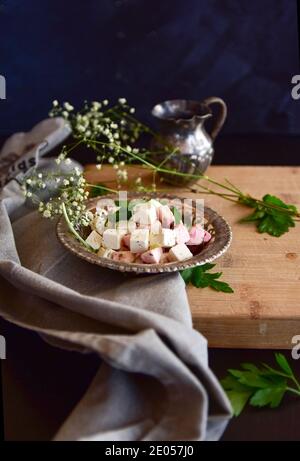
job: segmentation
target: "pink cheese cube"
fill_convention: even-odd
[[[133,262],[135,258],[134,254],[129,251],[118,251],[113,254],[112,258],[114,261],[118,261],[126,263],[131,263]]]
[[[122,242],[124,245],[125,246],[128,248],[130,248],[130,240],[131,234],[127,234],[123,236]]]
[[[190,239],[190,235],[188,230],[186,226],[182,223],[178,224],[180,225],[175,226],[174,230],[176,235],[176,242],[177,244],[184,243],[188,242]]]
[[[158,217],[162,224],[162,227],[165,228],[170,228],[171,224],[173,224],[175,220],[173,213],[167,205],[160,206],[157,210]]]
[[[188,242],[187,241],[187,245],[199,245],[203,242],[204,238],[205,231],[204,230],[202,227],[194,226],[189,231],[190,238]]]
[[[161,264],[165,264],[170,262],[169,257],[169,256],[168,252],[164,252],[161,257],[160,262]]]
[[[160,261],[162,254],[162,248],[156,248],[147,251],[142,254],[141,255],[141,259],[144,263],[151,264],[158,264]]]
[[[204,237],[203,241],[206,243],[208,243],[211,239],[212,238],[211,234],[207,231],[205,229]]]

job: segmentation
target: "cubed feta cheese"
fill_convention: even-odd
[[[117,252],[111,249],[106,249],[108,248],[101,247],[98,252],[98,256],[107,258],[112,259],[114,254],[118,253]]]
[[[103,234],[103,244],[106,248],[115,250],[119,250],[121,246],[122,237],[126,234],[126,230],[118,229],[106,229]]]
[[[142,254],[141,255],[141,259],[144,263],[151,264],[158,264],[160,261],[162,254],[162,248],[157,248],[149,250],[148,251]]]
[[[91,224],[91,228],[95,230],[100,234],[102,235],[105,229],[106,221],[106,217],[97,216],[96,214]]]
[[[151,207],[149,208],[142,208],[133,214],[132,219],[135,222],[142,225],[150,225],[153,223],[157,220],[156,209],[155,207]]]
[[[151,224],[150,231],[153,234],[160,234],[161,232],[162,227],[160,222],[161,221],[157,220],[155,221]]]
[[[186,226],[182,223],[181,223],[176,226],[175,226],[174,230],[176,235],[176,242],[177,244],[184,243],[188,242],[190,239],[190,235],[188,230]]]
[[[131,234],[129,233],[125,235],[124,235],[122,240],[123,244],[124,245],[128,248],[130,248],[130,242]]]
[[[146,202],[142,201],[137,203],[133,208],[134,213],[139,211],[139,210],[152,208],[153,207],[156,209],[163,205],[158,201],[154,199],[150,199],[150,200]]]
[[[184,244],[178,244],[176,245],[170,249],[168,256],[169,260],[172,261],[182,261],[191,258],[193,255],[186,245]]]
[[[150,245],[150,249],[156,248],[157,247],[161,247],[162,245],[162,238],[161,233],[157,234],[154,234],[150,232],[150,240],[149,238]]]
[[[212,236],[209,232],[205,230],[204,237],[203,241],[206,243],[207,243],[211,240]]]
[[[149,247],[149,229],[137,229],[132,232],[130,239],[130,250],[134,253],[141,253],[147,251]]]
[[[107,217],[108,213],[106,209],[105,211],[105,209],[100,207],[100,208],[96,206],[96,215],[100,217]]]
[[[133,221],[122,221],[122,220],[116,223],[116,228],[119,229],[126,230],[127,233],[132,233],[136,228],[136,223]]]
[[[131,263],[134,262],[135,256],[131,251],[119,251],[114,253],[112,257],[113,260],[127,263]]]
[[[174,246],[176,243],[176,236],[175,231],[171,229],[163,228],[161,231],[161,245],[168,248]]]
[[[164,228],[170,228],[170,226],[174,223],[175,219],[173,214],[168,205],[164,205],[160,207],[159,207],[157,212],[159,220],[161,221],[163,229]]]
[[[205,232],[203,228],[199,226],[194,226],[189,230],[190,237],[189,241],[186,243],[189,245],[198,245],[202,243],[203,241]]]
[[[149,206],[153,206],[157,209],[161,207],[162,205],[158,200],[154,199],[150,199],[150,201],[148,203],[151,205]]]
[[[100,247],[102,243],[102,238],[100,234],[94,230],[89,234],[89,235],[86,240],[85,240],[88,245],[95,250],[98,250]]]

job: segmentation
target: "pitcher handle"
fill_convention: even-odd
[[[217,104],[220,106],[220,110],[216,118],[210,135],[213,141],[214,140],[215,140],[225,121],[227,116],[227,107],[225,102],[221,98],[212,96],[207,98],[203,101],[203,104],[207,105],[209,107],[213,104]]]

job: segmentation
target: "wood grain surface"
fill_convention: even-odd
[[[217,269],[223,271],[223,277],[235,290],[234,294],[219,293],[209,288],[203,289],[188,287],[188,294],[195,328],[200,330],[207,338],[210,347],[235,348],[267,348],[271,349],[282,348],[288,349],[292,347],[291,339],[295,335],[300,335],[300,241],[299,234],[300,224],[282,237],[278,238],[256,232],[254,224],[238,224],[239,219],[247,215],[252,210],[210,195],[204,197],[206,204],[224,216],[232,227],[233,233],[233,242],[227,253],[217,261]],[[215,179],[222,181],[227,178],[245,192],[260,198],[266,193],[277,195],[286,202],[300,205],[300,167],[270,167],[212,166],[207,173]],[[85,174],[89,182],[106,184],[115,189],[115,171],[109,166],[104,166],[100,172],[92,165],[87,165]],[[129,184],[133,184],[137,176],[141,175],[145,184],[152,182],[152,173],[139,167],[129,167]],[[196,196],[187,190],[165,185],[161,183],[161,188],[169,187],[181,196]]]

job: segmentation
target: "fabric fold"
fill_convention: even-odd
[[[217,440],[221,435],[231,415],[230,405],[218,381],[208,366],[207,353],[207,342],[203,336],[192,328],[191,316],[184,283],[179,274],[170,274],[146,276],[132,276],[94,266],[66,252],[57,240],[55,234],[55,223],[40,218],[37,213],[27,209],[16,184],[11,183],[2,191],[0,207],[0,283],[1,300],[0,314],[8,320],[38,333],[57,346],[82,351],[95,351],[103,361],[99,371],[82,399],[58,431],[54,440]]]

